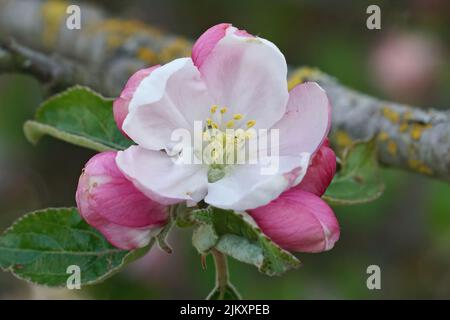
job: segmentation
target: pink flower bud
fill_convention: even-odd
[[[264,233],[276,243],[286,250],[304,252],[320,252],[332,249],[335,243],[339,238],[340,232],[338,222],[331,208],[319,197],[311,193],[298,189],[290,189],[282,194],[276,199],[266,205],[250,211],[249,212]]]
[[[120,172],[115,162],[116,152],[103,152],[92,157],[86,165],[80,177],[76,195],[77,206],[82,217],[92,226],[98,230],[115,246],[122,249],[133,249],[147,245],[156,231],[165,224],[168,216],[166,207],[146,197]]]
[[[336,169],[336,157],[334,152],[329,146],[328,138],[326,138],[319,149],[314,155],[311,163],[304,178],[303,179],[300,184],[293,188],[304,190],[314,194],[318,196],[322,196],[331,182],[334,176]]]
[[[114,102],[113,106],[114,118],[118,127],[123,134],[128,137],[122,129],[123,123],[128,113],[128,107],[131,100],[136,89],[143,79],[151,74],[159,65],[157,65],[152,67],[144,69],[139,70],[130,77],[125,86],[121,94]]]

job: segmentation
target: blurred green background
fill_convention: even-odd
[[[227,1],[189,0],[119,1],[108,1],[108,10],[117,16],[142,20],[168,31],[194,38],[210,26],[220,22],[229,22],[276,43],[292,66],[308,65],[315,66],[339,79],[342,83],[364,92],[388,99],[436,108],[450,106],[450,33],[450,4],[446,0],[380,1],[338,1],[255,0]],[[337,299],[420,298],[450,298],[450,186],[446,183],[385,167],[382,172],[386,182],[386,191],[381,198],[370,204],[334,208],[341,226],[341,239],[332,251],[320,254],[298,254],[305,266],[282,276],[270,278],[258,273],[253,267],[230,261],[231,279],[246,299],[300,299],[323,298]],[[32,114],[44,97],[40,83],[25,75],[0,75],[0,230],[4,230],[17,218],[29,211],[50,206],[75,206],[74,195],[79,174],[85,162],[92,156],[92,152],[47,137],[35,148],[25,141],[21,126]],[[0,272],[0,298],[71,298],[82,297],[102,299],[113,298],[204,298],[213,287],[214,275],[212,261],[208,259],[208,270],[202,271],[199,256],[190,244],[190,231],[175,230],[169,239],[176,252],[169,256],[155,248],[143,259],[127,267],[125,271],[96,286],[77,291],[55,291],[33,287],[5,272]],[[371,264],[379,265],[382,273],[382,290],[368,290],[366,286],[366,268]],[[366,29],[366,9],[369,4],[378,4],[381,8],[382,30]],[[102,6],[103,1],[90,1]]]

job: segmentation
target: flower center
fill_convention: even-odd
[[[256,135],[255,130],[251,128],[256,124],[256,120],[251,120],[245,121],[245,116],[239,113],[229,114],[227,107],[220,107],[214,104],[210,109],[210,116],[206,119],[206,123],[202,135],[204,145],[203,152],[203,162],[209,165],[208,176],[209,182],[214,182],[221,179],[225,174],[225,169],[228,164],[241,164],[245,163],[246,155],[246,147],[247,142]]]

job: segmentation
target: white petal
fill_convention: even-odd
[[[197,202],[204,198],[207,190],[207,168],[201,165],[175,163],[172,158],[162,151],[147,150],[139,146],[132,146],[126,150],[118,152],[116,162],[119,168],[127,178],[131,180],[138,189],[153,200],[163,204],[172,204],[185,200]]]
[[[264,159],[258,164],[237,165],[230,167],[230,172],[223,178],[214,183],[208,183],[208,193],[204,201],[219,208],[241,211],[252,209],[262,206],[268,203],[279,196],[282,192],[299,183],[305,174],[307,169],[310,157],[309,153],[304,153],[296,157],[279,157],[279,165],[277,171],[271,174],[265,174],[261,170],[268,167],[270,160]]]
[[[294,155],[303,152],[314,153],[326,137],[330,129],[331,117],[331,107],[325,91],[316,83],[312,82],[308,82],[299,85],[291,90],[286,114],[273,128],[279,129],[280,155]]]
[[[176,129],[184,128],[192,132],[194,121],[206,121],[212,102],[198,70],[190,58],[180,58],[156,69],[140,83],[135,92],[129,106],[129,112],[123,124],[123,129],[131,139],[144,148],[152,150],[160,150],[172,146],[171,135]]]
[[[274,44],[262,38],[236,35],[237,28],[229,27],[226,35],[217,44],[200,67],[200,71],[215,104],[228,107],[231,113],[239,113],[245,115],[245,121],[256,120],[256,128],[268,129],[278,120],[282,117],[285,112],[288,99],[287,78],[287,64],[283,55]]]

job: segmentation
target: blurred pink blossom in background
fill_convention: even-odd
[[[441,52],[440,43],[435,39],[427,35],[402,31],[391,31],[382,37],[375,46],[369,60],[371,72],[373,76],[374,84],[388,96],[388,98],[401,100],[405,102],[413,102],[427,95],[436,80],[441,62]]]

